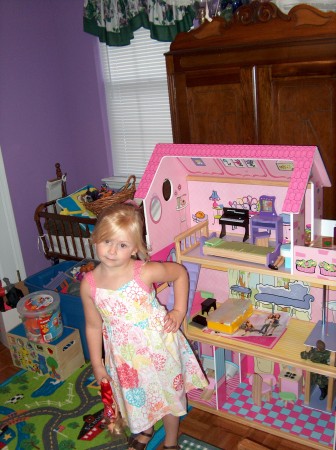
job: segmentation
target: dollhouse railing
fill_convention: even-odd
[[[195,226],[180,234],[175,237],[175,242],[177,261],[181,262],[181,256],[186,254],[195,248],[199,246],[202,237],[209,237],[209,225],[207,220],[203,222],[200,222]]]

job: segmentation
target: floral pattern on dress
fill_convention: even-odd
[[[186,414],[186,393],[194,388],[202,389],[207,385],[207,381],[193,352],[188,342],[180,330],[175,333],[168,333],[163,330],[164,318],[167,312],[156,298],[154,289],[147,291],[140,278],[141,261],[134,261],[134,279],[130,281],[116,290],[95,288],[94,302],[103,319],[103,335],[106,368],[112,379],[111,385],[122,415],[127,422],[132,433],[138,433],[149,428],[164,416],[168,414],[179,416]],[[87,277],[89,283],[94,285],[93,273],[89,273]]]

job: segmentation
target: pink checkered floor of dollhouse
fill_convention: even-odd
[[[288,403],[288,407],[284,407],[284,403],[279,397],[279,389],[275,387],[272,394],[271,402],[263,401],[261,407],[256,406],[253,402],[252,397],[251,386],[247,383],[239,383],[239,378],[237,374],[220,387],[217,393],[217,401],[215,393],[207,402],[201,398],[202,390],[195,389],[188,393],[188,400],[203,404],[208,407],[216,409],[216,403],[223,406],[218,408],[231,414],[242,416],[246,419],[274,428],[290,433],[314,442],[321,443],[328,447],[332,448],[333,444],[334,436],[335,419],[334,414],[336,403],[335,399],[331,413],[319,410],[319,404],[323,407],[326,403],[326,399],[322,402],[319,400],[320,392],[317,386],[311,395],[311,405],[314,405],[316,409],[304,405],[304,399],[303,395],[293,404]]]
[[[304,397],[302,396],[293,404],[289,404],[286,408],[283,401],[279,398],[278,389],[273,390],[271,402],[263,401],[261,407],[254,405],[251,395],[251,386],[246,383],[241,383],[230,395],[227,400],[221,408],[231,414],[242,416],[246,419],[253,421],[254,423],[258,422],[269,427],[290,433],[290,434],[305,438],[309,441],[313,441],[332,448],[334,439],[335,420],[334,413],[330,413],[310,408],[303,404]],[[335,411],[335,403],[332,410]]]

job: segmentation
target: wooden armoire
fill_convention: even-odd
[[[174,143],[261,144],[314,145],[318,146],[332,183],[332,188],[325,188],[323,218],[336,220],[336,13],[320,11],[307,5],[296,5],[286,16],[273,3],[266,1],[254,1],[237,10],[232,21],[228,23],[220,16],[187,33],[179,33],[166,56],[166,62]]]

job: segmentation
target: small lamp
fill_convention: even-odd
[[[213,190],[210,197],[209,196],[209,200],[212,200],[213,202],[213,208],[217,208],[218,206],[218,205],[217,201],[221,199],[220,198],[217,192],[218,191]]]

